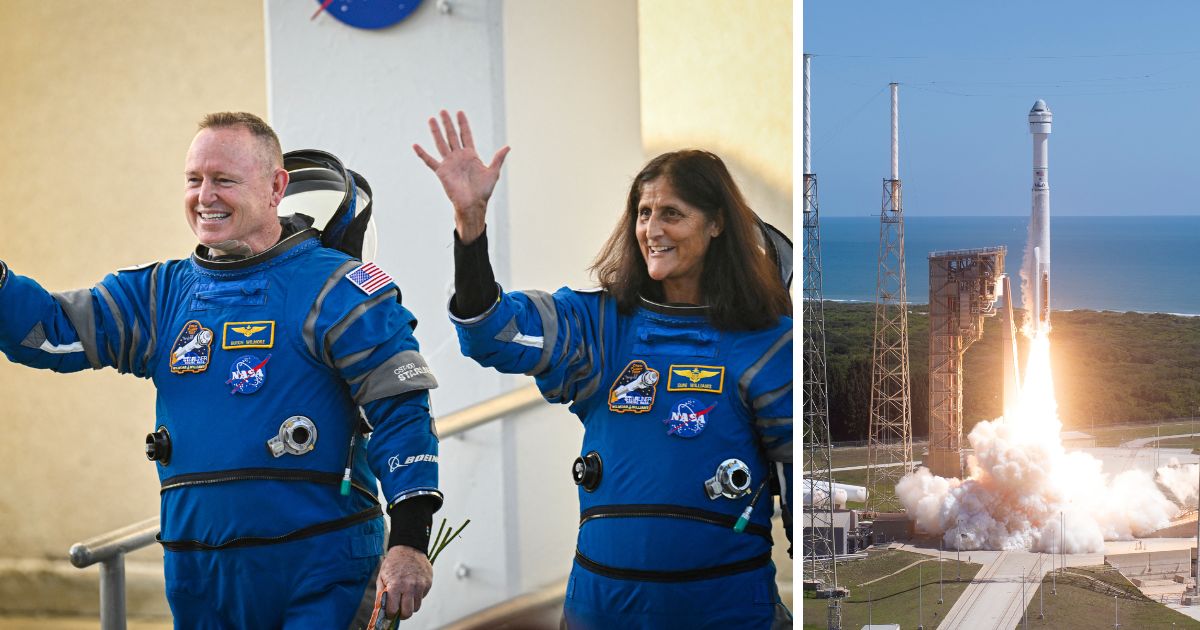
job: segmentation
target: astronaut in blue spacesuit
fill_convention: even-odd
[[[433,583],[426,553],[431,515],[442,503],[437,474],[438,445],[430,414],[428,391],[437,385],[413,335],[416,319],[398,302],[398,289],[384,270],[322,245],[321,234],[305,216],[278,217],[276,211],[289,183],[277,137],[267,124],[251,114],[223,113],[206,116],[189,150],[185,170],[185,215],[200,244],[190,258],[122,269],[91,288],[54,294],[0,263],[0,350],[13,362],[63,372],[109,367],[154,381],[157,391],[156,421],[146,447],[161,479],[161,528],[167,595],[178,628],[347,628],[377,568],[379,586],[389,590],[389,616],[411,617]],[[382,509],[375,497],[381,484],[392,524],[385,554]]]
[[[477,157],[467,118],[459,111],[457,129],[448,112],[429,121],[439,160],[417,145],[416,153],[438,177],[455,210],[456,293],[448,305],[464,353],[488,368],[532,375],[547,401],[567,403],[585,427],[582,449],[572,472],[578,485],[581,515],[574,565],[567,587],[564,616],[570,628],[790,628],[791,616],[778,598],[771,549],[772,485],[779,494],[789,541],[791,536],[792,452],[792,327],[790,299],[779,274],[757,239],[760,226],[719,157],[704,151],[681,151],[656,157],[635,177],[622,218],[594,266],[601,289],[505,292],[496,285],[488,258],[485,227],[486,206],[509,148],[502,148],[487,166]]]

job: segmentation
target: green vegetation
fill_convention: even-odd
[[[1051,355],[1060,415],[1066,429],[1090,430],[1115,423],[1147,423],[1170,419],[1190,418],[1200,410],[1200,318],[1169,315],[1086,311],[1055,311],[1051,336]],[[869,418],[874,304],[824,303],[829,391],[829,419],[834,441],[866,440]],[[968,432],[978,421],[999,417],[1002,405],[1001,338],[998,318],[985,319],[984,336],[967,350],[964,359],[964,432]],[[909,342],[913,432],[915,436],[927,435],[928,407],[928,317],[926,305],[915,305],[909,311]],[[1022,361],[1025,350],[1024,337],[1017,338]]]
[[[838,564],[838,583],[850,590],[850,597],[841,600],[843,628],[861,628],[870,620],[875,624],[898,623],[904,628],[916,628],[922,611],[925,628],[935,628],[955,602],[982,565],[956,562],[954,552],[947,552],[942,567],[941,603],[939,605],[938,558],[896,550],[873,551],[867,559]],[[805,592],[803,602],[803,628],[817,630],[826,628],[828,600],[815,598],[811,592]],[[954,581],[961,571],[961,581]]]
[[[1027,609],[1030,628],[1081,629],[1113,627],[1115,617],[1119,618],[1120,628],[1146,628],[1197,627],[1200,622],[1148,598],[1117,572],[1107,567],[1070,568],[1052,580],[1050,575],[1046,576]],[[1040,605],[1044,618],[1038,619]]]

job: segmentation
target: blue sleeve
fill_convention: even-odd
[[[737,350],[758,357],[743,373],[738,381],[739,395],[753,418],[753,426],[760,448],[771,463],[780,486],[781,511],[788,539],[792,541],[793,401],[792,331],[789,323],[786,330],[765,340],[769,345],[760,344],[756,352],[747,347]]]
[[[368,296],[344,277],[346,269],[338,268],[310,308],[302,326],[302,334],[312,356],[335,370],[346,383],[353,401],[363,409],[372,433],[367,445],[367,461],[380,482],[389,507],[415,496],[433,495],[441,503],[442,495],[438,488],[438,441],[431,416],[428,390],[438,387],[437,382],[422,355],[413,332],[417,322],[411,313],[398,302],[398,290],[392,284]]]
[[[482,315],[468,319],[451,318],[457,329],[461,352],[485,367],[491,367],[505,373],[533,375],[546,401],[561,403],[586,400],[599,390],[603,366],[603,334],[606,315],[614,321],[606,293],[579,293],[564,287],[552,295],[541,291],[502,293],[496,304]]]
[[[426,390],[409,394],[384,398],[367,403],[363,407],[367,418],[375,428],[367,445],[367,456],[371,467],[382,484],[387,503],[390,508],[407,499],[427,495],[435,496],[437,508],[442,504],[442,494],[438,488],[438,461],[439,447],[429,407],[429,395]]]
[[[739,346],[734,353],[757,358],[739,377],[738,388],[740,398],[753,419],[753,427],[760,446],[769,461],[787,463],[792,463],[793,407],[792,403],[793,379],[792,350],[792,332],[790,327],[776,335],[774,339],[767,339],[770,345],[761,344],[756,348]]]
[[[111,274],[93,288],[57,293],[48,292],[32,279],[14,274],[4,268],[0,285],[0,349],[11,361],[33,367],[64,372],[113,367],[122,372],[148,378],[153,368],[157,341],[153,318],[157,298],[156,287],[161,263]]]

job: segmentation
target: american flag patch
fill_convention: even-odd
[[[347,279],[366,294],[371,295],[394,280],[390,275],[372,263],[365,263],[345,274]]]

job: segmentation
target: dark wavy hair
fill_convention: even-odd
[[[775,325],[781,316],[791,316],[791,299],[770,256],[764,248],[759,219],[748,205],[722,160],[710,152],[698,150],[682,150],[661,155],[651,160],[634,178],[624,211],[616,227],[590,268],[600,285],[617,299],[619,311],[628,314],[638,305],[639,295],[654,301],[663,301],[662,284],[650,278],[635,232],[643,185],[663,177],[682,200],[702,211],[708,219],[722,226],[721,234],[711,240],[704,259],[701,289],[712,325],[725,330],[757,330]]]

